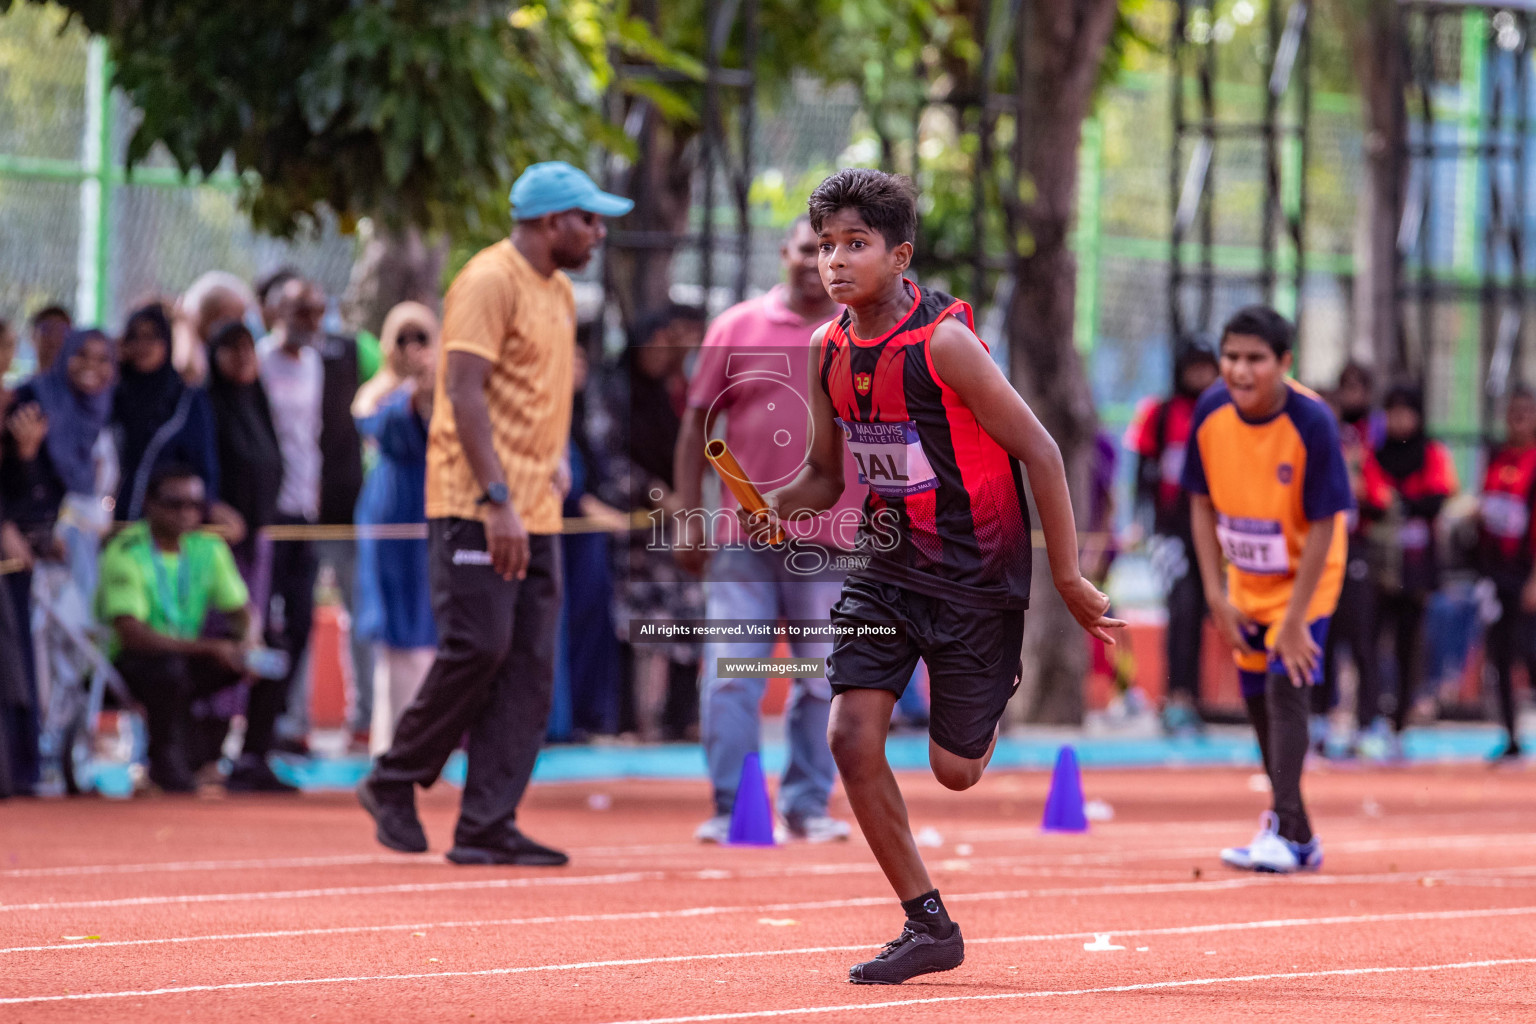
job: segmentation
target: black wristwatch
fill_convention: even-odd
[[[509,499],[509,493],[506,484],[501,482],[494,482],[487,487],[483,495],[477,499],[476,504],[481,505],[489,504],[499,506],[505,505]]]

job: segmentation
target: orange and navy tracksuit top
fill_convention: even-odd
[[[913,303],[899,325],[877,339],[857,337],[847,312],[827,328],[820,354],[819,375],[859,471],[859,482],[869,488],[855,550],[869,560],[856,574],[976,607],[1026,608],[1032,575],[1030,516],[1019,463],[981,428],[971,410],[935,371],[929,344],[938,324],[953,315],[972,328],[973,312],[967,303],[906,281]]]
[[[1334,518],[1337,525],[1322,577],[1306,609],[1309,624],[1333,614],[1343,581],[1348,530],[1347,515],[1355,505],[1334,414],[1315,393],[1287,379],[1288,397],[1280,412],[1259,423],[1241,417],[1223,381],[1204,392],[1196,407],[1183,481],[1189,493],[1209,496],[1217,517],[1217,532],[1227,564],[1228,597],[1240,612],[1262,626],[1276,626],[1283,619],[1292,594],[1298,562],[1313,522]]]

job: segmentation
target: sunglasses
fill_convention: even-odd
[[[170,511],[179,511],[202,510],[206,508],[206,501],[201,499],[181,498],[159,498],[154,500],[162,507]]]

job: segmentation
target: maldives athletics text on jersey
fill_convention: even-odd
[[[907,280],[914,301],[907,315],[893,330],[873,341],[855,337],[847,312],[827,328],[820,357],[820,381],[833,404],[847,444],[859,466],[859,482],[870,487],[855,550],[869,560],[856,574],[980,607],[1026,608],[1029,599],[1032,549],[1029,512],[1019,463],[982,429],[969,409],[935,372],[928,343],[943,318],[956,315],[970,328],[974,319],[969,305],[937,291],[923,291]]]

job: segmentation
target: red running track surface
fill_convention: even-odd
[[[1046,776],[996,771],[970,792],[952,795],[922,774],[903,777],[915,829],[935,829],[943,845],[923,851],[968,944],[964,967],[897,987],[849,986],[845,971],[899,931],[900,912],[862,842],[752,850],[702,847],[689,840],[708,803],[699,783],[624,782],[536,787],[524,808],[525,829],[574,853],[568,869],[458,868],[442,860],[457,796],[443,786],[420,801],[435,852],[414,858],[382,851],[350,796],[8,803],[0,806],[0,1021],[501,1021],[518,1022],[719,1021],[937,1022],[1072,1021],[1536,1021],[1536,775],[1463,766],[1311,774],[1306,785],[1328,860],[1321,875],[1274,879],[1222,869],[1217,849],[1247,840],[1266,801],[1245,771],[1088,772],[1085,788],[1116,811],[1087,835],[1041,835],[1037,828]],[[1085,951],[1098,933],[1122,950]]]

